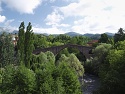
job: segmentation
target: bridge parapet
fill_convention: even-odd
[[[79,51],[83,53],[86,57],[86,58],[90,58],[89,52],[91,51],[89,50],[95,49],[93,47],[85,46],[73,44],[68,44],[64,45],[56,46],[52,47],[40,49],[37,49],[33,51],[33,54],[39,54],[41,52],[51,51],[54,55],[56,55],[62,50],[65,48],[70,47],[78,49]]]

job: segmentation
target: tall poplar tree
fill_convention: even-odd
[[[32,26],[30,22],[29,23],[26,29],[26,33],[25,31],[25,27],[24,22],[22,22],[19,28],[19,32],[18,36],[19,38],[17,48],[18,46],[18,50],[20,57],[20,62],[22,62],[26,65],[25,66],[29,68],[30,66],[30,62],[32,55],[33,47],[34,49],[33,42],[33,31],[32,33],[33,29],[32,31]]]
[[[20,25],[19,29],[18,38],[19,38],[17,43],[18,51],[18,52],[20,56],[19,60],[20,59],[19,61],[22,62],[24,62],[24,48],[25,34],[25,26],[23,21]]]
[[[24,46],[25,52],[24,50],[25,57],[24,59],[25,61],[24,60],[26,67],[30,67],[30,61],[32,57],[32,52],[34,48],[33,41],[33,32],[31,23],[29,21],[29,23],[26,30],[25,37],[25,41]]]

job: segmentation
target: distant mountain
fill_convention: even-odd
[[[92,34],[94,35],[90,37],[90,38],[95,40],[100,38],[101,36],[101,34]]]
[[[101,36],[101,34],[95,34],[87,33],[85,34],[84,35],[84,36],[89,37],[92,39],[99,39]],[[110,38],[114,36],[114,33],[105,32],[108,36]]]
[[[83,35],[87,37],[92,37],[94,34],[87,33],[85,34]]]
[[[69,32],[65,33],[65,34],[72,37],[75,36],[84,36],[94,39],[99,39],[101,35],[102,34],[94,34],[88,33],[82,34],[74,32]],[[15,33],[18,34],[18,30],[14,30],[3,27],[0,27],[0,34],[2,34],[4,32],[15,34]],[[114,36],[114,33],[104,32],[110,37]],[[43,35],[46,35],[47,36],[51,34],[43,33]],[[58,36],[60,34],[53,34],[54,36]]]
[[[106,34],[110,36],[114,36],[114,33],[105,32]]]
[[[84,36],[88,37],[92,39],[99,39],[101,35],[102,34],[92,34],[90,33],[82,34],[74,32],[69,32],[64,34],[68,35],[72,37],[75,36]]]
[[[65,35],[74,36],[78,36],[83,35],[75,32],[69,32],[64,34],[67,34]]]
[[[99,39],[101,35],[102,34],[94,34],[88,33],[82,34],[74,32],[69,32],[64,34],[67,34],[65,35],[74,36],[81,36],[79,35],[89,37],[93,39]],[[112,33],[106,32],[106,34],[110,37],[114,36],[114,34]]]
[[[47,36],[49,35],[46,33],[42,33]]]
[[[15,30],[11,33],[15,34],[18,34],[18,30]]]
[[[95,34],[87,33],[83,35],[92,39],[99,39],[101,35],[102,34]]]

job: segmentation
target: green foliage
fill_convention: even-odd
[[[112,45],[110,44],[102,43],[96,47],[93,51],[94,55],[94,58],[90,58],[90,60],[87,60],[84,65],[85,66],[85,70],[86,72],[98,75],[100,67],[102,66],[103,63],[104,65],[107,56],[112,47]]]
[[[67,35],[61,34],[53,38],[52,42],[51,40],[52,43],[58,42],[62,43],[66,43],[66,44],[70,41],[71,37]]]
[[[83,36],[77,36],[71,37],[67,35],[63,34],[61,34],[57,36],[52,35],[46,36],[41,34],[37,34],[35,35],[34,36],[34,44],[35,48],[44,48],[52,46],[57,46],[61,45],[68,44],[68,43],[73,44],[86,45],[89,40],[90,42],[90,38]]]
[[[29,23],[25,31],[25,27],[24,22],[22,22],[19,28],[18,38],[19,38],[17,45],[19,58],[20,65],[8,65],[8,64],[13,62],[13,50],[8,50],[13,48],[12,43],[11,41],[10,43],[10,36],[2,37],[6,35],[1,35],[0,40],[4,39],[3,43],[5,43],[3,47],[2,42],[0,42],[0,47],[6,48],[6,50],[4,49],[0,49],[0,52],[4,51],[0,54],[0,60],[3,60],[4,57],[4,61],[6,64],[5,68],[2,68],[2,72],[0,72],[0,93],[5,94],[82,94],[81,91],[80,83],[78,79],[79,76],[83,76],[84,72],[84,69],[81,63],[78,59],[74,54],[70,54],[68,53],[74,53],[80,56],[79,54],[80,54],[78,50],[76,49],[67,48],[63,50],[60,54],[61,58],[59,58],[58,63],[59,64],[55,65],[55,57],[53,53],[52,52],[48,52],[44,53],[42,52],[38,55],[31,54],[34,48],[35,45],[35,48],[44,48],[52,46],[56,46],[63,45],[69,43],[82,45],[86,45],[86,44],[90,39],[86,37],[82,36],[78,36],[72,37],[65,35],[54,36],[52,35],[46,36],[41,34],[34,35],[32,31],[32,27],[31,23]],[[61,55],[61,54],[65,54],[66,55]]]
[[[53,53],[49,51],[48,50],[45,54],[47,55],[48,62],[52,62],[54,65],[55,61],[55,57]]]
[[[76,55],[80,62],[82,62],[82,63],[86,61],[86,59],[85,55],[81,52],[79,51]]]
[[[12,90],[13,85],[12,80],[13,82],[13,77],[15,73],[15,69],[16,70],[13,65],[8,65],[3,69],[2,74],[2,83],[0,85],[1,88],[0,89],[1,93],[4,94],[16,94],[11,92],[14,92],[12,91],[13,89]]]
[[[37,81],[37,87],[36,94],[53,94],[52,91],[53,79],[50,72],[48,70],[44,69],[39,69],[36,71],[36,75],[37,79],[36,77]]]
[[[30,22],[29,23],[26,29],[26,33],[25,30],[24,22],[22,22],[19,28],[19,34],[18,35],[19,39],[17,44],[19,55],[20,53],[20,62],[24,62],[26,67],[30,68],[30,63],[32,55],[32,52],[34,48],[33,41],[33,31],[32,33],[33,29],[32,31],[32,26]]]
[[[106,57],[109,51],[112,47],[112,45],[111,44],[101,43],[100,45],[95,48],[93,52],[96,58],[97,56],[100,63],[101,62],[105,62],[102,60],[106,60],[103,58]]]
[[[25,49],[24,51],[25,47],[24,49],[25,39],[25,29],[24,31],[25,27],[24,22],[23,22],[20,24],[18,36],[19,40],[18,39],[17,45],[18,51],[20,55],[20,61],[24,62],[24,53]]]
[[[85,72],[90,74],[94,74],[95,72],[95,70],[94,69],[98,67],[94,64],[96,63],[93,63],[93,58],[90,58],[89,60],[88,58],[84,64]]]
[[[61,57],[58,62],[58,63],[67,62],[67,63],[70,67],[76,71],[78,77],[79,76],[80,77],[81,75],[82,77],[84,73],[84,69],[83,66],[76,56],[73,54],[69,55],[69,57],[66,57],[63,53]]]
[[[125,74],[124,75],[125,71],[124,69],[125,65],[125,61],[124,57],[125,53],[124,47],[125,49],[124,43],[125,45],[125,41],[120,42],[118,44],[120,45],[116,48],[118,49],[114,49],[110,51],[108,56],[107,57],[106,63],[103,67],[102,65],[102,69],[100,69],[100,71],[99,75],[101,79],[102,85],[101,90],[100,88],[100,93],[102,94],[106,94],[105,93],[106,90],[107,94],[124,94],[125,92],[125,84],[124,86],[125,82],[125,78],[124,80]]]
[[[103,33],[105,34],[101,34],[101,38],[99,39],[99,43],[107,43],[108,42],[108,38],[107,34]]]
[[[32,94],[35,90],[36,84],[36,80],[34,71],[31,70],[22,65],[20,67],[19,65],[18,71],[17,69],[16,73],[13,78],[13,86],[14,84],[13,88],[15,93],[18,94],[23,94],[21,93],[26,94]]]
[[[120,41],[115,44],[115,49],[120,50],[124,50],[125,48],[125,42],[124,41]]]
[[[75,75],[75,70],[71,68],[70,69],[68,64],[67,66],[67,64],[62,62],[62,63],[59,64],[60,69],[63,81],[63,85],[65,93],[63,94],[82,94],[80,88],[80,81],[79,83],[78,78],[76,74]]]
[[[25,35],[24,49],[24,56],[25,54],[24,60],[26,67],[30,68],[30,63],[32,52],[34,48],[33,41],[33,31],[32,33],[33,29],[32,31],[32,26],[30,22],[29,23],[26,30]]]
[[[58,61],[57,60],[58,63],[65,62],[68,60],[68,56],[67,58],[65,54],[62,54]]]
[[[52,73],[52,76],[54,81],[52,89],[53,89],[54,94],[65,94],[64,88],[63,85],[64,82],[63,81],[61,72],[62,70],[61,71],[59,67],[55,67],[55,68]]]
[[[4,34],[0,35],[0,61],[1,67],[3,67],[7,65],[8,64],[13,63],[14,65],[14,46],[12,40],[12,36],[10,34],[2,33]]]
[[[86,45],[90,40],[88,37],[82,36],[75,36],[71,38],[69,42],[71,44]]]
[[[66,48],[62,50],[56,55],[56,61],[60,59],[58,58],[60,58],[62,54],[66,54],[64,55],[69,56],[69,53],[67,48]]]
[[[76,56],[73,54],[71,54],[68,59],[67,61],[70,65],[72,68],[76,70],[78,76],[83,76],[84,72],[84,70],[83,66]]]
[[[39,34],[34,34],[34,45],[35,49],[40,48],[44,48],[49,46],[49,42],[47,41],[47,37],[43,35]]]
[[[64,45],[64,43],[59,42],[55,42],[50,45],[51,46],[55,46]]]
[[[4,68],[6,69],[3,71],[3,76],[2,74],[3,78],[3,81],[1,85],[1,90],[3,94],[23,94],[21,93],[26,94],[33,94],[36,84],[35,83],[36,79],[35,77],[35,73],[31,70],[22,65],[17,68],[17,67],[10,65]]]
[[[40,67],[36,67],[38,68],[34,71],[36,71],[37,83],[37,87],[36,94],[63,94],[64,92],[63,85],[62,87],[63,82],[59,72],[54,63],[55,63],[55,58],[54,60],[55,56],[52,54],[54,53],[48,52],[40,54],[39,54],[38,58],[42,60],[40,61],[39,59],[38,63]],[[47,62],[44,62],[45,61]]]
[[[125,36],[123,28],[120,28],[116,34],[115,32],[114,39],[114,43],[118,43],[116,42],[121,41],[125,40]]]

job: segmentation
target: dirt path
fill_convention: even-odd
[[[83,85],[82,86],[83,94],[92,94],[92,91],[96,90],[100,85],[100,83],[99,78],[93,75],[89,74],[85,74],[85,76],[83,78],[83,84],[82,82]]]

